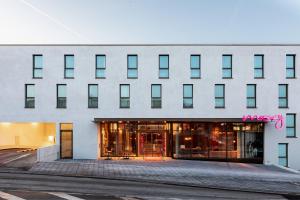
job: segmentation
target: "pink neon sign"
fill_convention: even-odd
[[[275,122],[275,127],[276,129],[280,129],[283,128],[284,124],[284,119],[282,115],[283,114],[278,114],[276,115],[244,115],[242,119],[242,121],[248,121],[246,120],[254,121],[271,122]]]

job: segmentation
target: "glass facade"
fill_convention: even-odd
[[[259,123],[207,122],[169,122],[165,121],[157,122],[144,122],[132,121],[128,122],[121,121],[117,122],[100,122],[101,144],[101,157],[112,156],[117,156],[121,157],[125,155],[130,156],[139,156],[162,157],[166,156],[181,159],[193,159],[216,160],[261,163],[263,162],[263,131],[264,127],[263,123]]]

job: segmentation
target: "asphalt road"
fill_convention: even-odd
[[[28,199],[32,200],[55,199],[72,199],[76,200],[85,199],[114,199],[133,200],[137,199],[154,200],[160,200],[164,199],[168,200],[195,199],[265,199],[287,199],[280,195],[233,191],[180,186],[161,184],[146,183],[130,181],[126,181],[102,179],[71,177],[36,175],[17,173],[0,173],[0,199],[10,199],[19,200]]]
[[[36,160],[36,150],[28,149],[23,149],[19,148],[21,149],[10,149],[0,150],[0,167],[7,167],[23,169],[27,169],[31,167],[34,163]]]

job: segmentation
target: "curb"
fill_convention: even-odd
[[[219,186],[205,185],[189,183],[178,183],[169,181],[151,180],[135,178],[116,177],[102,176],[95,176],[87,175],[89,176],[79,175],[71,175],[43,173],[24,171],[10,171],[0,170],[0,174],[3,173],[18,174],[22,174],[42,176],[57,176],[61,177],[82,178],[98,179],[107,180],[112,180],[127,181],[141,183],[161,184],[173,186],[190,187],[196,188],[213,189],[228,191],[247,192],[265,194],[279,195],[297,197],[297,199],[300,199],[300,192],[276,192],[272,190],[253,189],[239,188],[235,188],[223,186]]]
[[[290,172],[298,174],[300,174],[300,171],[296,170],[286,167],[276,164],[272,164],[273,166],[284,170]]]

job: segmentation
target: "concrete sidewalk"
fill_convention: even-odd
[[[269,166],[254,164],[231,163],[225,162],[197,161],[180,160],[158,161],[117,160],[61,160],[53,162],[44,162],[36,163],[29,171],[29,173],[42,174],[47,174],[71,176],[81,176],[130,180],[152,182],[204,187],[229,189],[247,191],[257,191],[270,193],[285,194],[289,193],[294,194],[300,194],[300,174],[290,172],[273,166]]]

